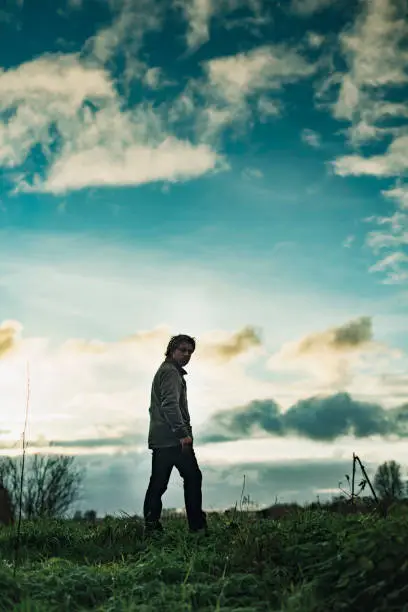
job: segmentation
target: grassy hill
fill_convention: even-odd
[[[322,611],[408,611],[408,513],[405,505],[392,508],[387,518],[372,514],[338,514],[316,509],[297,512],[279,520],[254,518],[241,514],[232,521],[225,516],[213,514],[209,517],[210,536],[199,538],[187,534],[185,521],[175,518],[165,519],[166,534],[152,539],[144,539],[142,522],[136,518],[112,519],[96,523],[65,521],[23,522],[19,565],[15,578],[13,574],[13,557],[16,529],[7,527],[0,528],[0,611],[53,612],[96,610],[110,612],[246,611],[307,612]]]

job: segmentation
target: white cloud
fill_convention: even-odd
[[[51,168],[46,181],[38,186],[38,190],[58,194],[71,190],[92,186],[121,185],[136,185],[156,181],[174,181],[197,177],[215,169],[218,159],[216,154],[206,145],[199,145],[195,147],[189,143],[183,142],[173,138],[167,138],[156,147],[145,145],[127,145],[115,138],[111,145],[97,146],[73,152],[63,153]]]
[[[234,112],[234,107],[230,107],[226,106],[222,108],[218,108],[215,106],[210,106],[200,111],[198,111],[196,121],[196,127],[197,137],[205,142],[212,142],[217,143],[220,135],[228,126],[235,124],[241,124],[249,114],[245,107],[238,112]]]
[[[176,100],[166,100],[159,105],[142,103],[126,110],[116,82],[108,71],[120,53],[127,61],[124,78],[125,85],[136,75],[153,90],[172,84],[159,66],[147,67],[140,59],[140,49],[146,32],[158,29],[163,16],[161,8],[144,0],[110,0],[110,6],[115,15],[112,25],[100,31],[86,42],[81,54],[44,56],[13,69],[0,73],[0,166],[18,169],[30,156],[35,145],[41,150],[45,163],[37,174],[10,173],[17,186],[15,191],[43,191],[58,194],[91,186],[136,185],[153,181],[177,181],[199,176],[214,170],[227,169],[228,165],[219,153],[220,135],[227,127],[242,133],[251,126],[255,113],[262,122],[281,113],[281,102],[270,95],[280,92],[285,85],[309,76],[317,69],[294,50],[282,45],[261,47],[242,54],[212,59],[204,64],[204,76],[191,80]],[[258,0],[227,0],[222,10],[232,11],[245,5],[256,14],[260,7]],[[211,10],[221,11],[218,5],[193,3],[187,4],[202,15]],[[176,134],[190,132],[191,140],[180,140]]]
[[[252,104],[254,104],[262,121],[271,116],[275,116],[280,113],[281,105],[280,100],[270,99],[270,92],[279,93],[286,84],[292,83],[309,76],[315,71],[316,67],[310,64],[299,54],[294,50],[282,45],[275,46],[262,46],[245,53],[213,59],[204,64],[207,80],[196,84],[197,93],[206,99],[206,109],[199,117],[200,133],[209,134],[213,137],[218,135],[219,131],[227,125],[233,125],[238,129],[246,129],[252,118]]]
[[[402,252],[395,252],[385,257],[370,268],[369,272],[387,272],[387,276],[384,282],[387,284],[396,283],[400,283],[403,281],[408,280],[408,270],[404,272],[403,267],[407,266],[408,262],[408,255]]]
[[[184,9],[189,25],[187,36],[187,43],[189,47],[194,47],[198,46],[209,39],[209,25],[211,17],[216,10],[216,5],[220,6],[221,3],[216,3],[212,0],[191,0],[184,3]]]
[[[339,97],[333,107],[334,118],[350,121],[351,125],[347,131],[351,144],[355,146],[373,141],[380,141],[386,137],[389,143],[384,152],[373,155],[350,154],[338,157],[333,163],[335,173],[341,176],[403,177],[408,169],[408,106],[406,102],[399,102],[398,98],[408,83],[408,31],[406,27],[406,4],[404,0],[374,0],[364,2],[353,27],[345,30],[340,37],[341,46],[349,69],[342,76],[338,73],[331,76],[329,85],[340,81]],[[366,241],[376,254],[381,249],[388,249],[388,254],[370,268],[371,272],[385,272],[384,283],[401,284],[407,280],[405,268],[405,250],[407,242],[407,218],[404,211],[406,201],[405,186],[400,186],[382,193],[386,197],[394,199],[402,210],[388,218],[374,217],[370,220],[387,227],[369,233]]]
[[[339,0],[291,0],[291,10],[298,15],[304,17],[320,12],[329,7],[333,6]]]
[[[408,54],[406,47],[407,32],[405,23],[406,7],[404,0],[371,0],[360,4],[362,8],[352,29],[348,28],[340,35],[341,47],[349,69],[342,76],[337,73],[336,78],[330,77],[334,84],[340,77],[340,89],[337,101],[333,107],[333,113],[336,118],[349,120],[352,124],[348,131],[352,144],[380,138],[398,129],[390,125],[383,126],[383,122],[396,118],[408,116],[408,108],[406,104],[388,100],[383,88],[404,86],[408,81],[408,74],[407,70]]]
[[[408,214],[407,189],[405,184],[397,184],[394,188],[382,191],[382,195],[387,198],[396,201],[397,209],[391,216],[374,216],[370,217],[365,221],[372,222],[383,229],[371,231],[367,234],[366,242],[376,255],[385,251],[388,253],[384,256],[370,268],[370,272],[385,272],[383,284],[404,284],[408,279]]]
[[[92,37],[88,39],[84,47],[84,54],[104,66],[110,63],[117,54],[121,54],[125,59],[124,78],[125,82],[129,82],[135,78],[139,78],[145,69],[145,64],[138,55],[146,33],[159,30],[162,24],[163,12],[159,3],[154,0],[109,0],[109,4],[114,14],[112,24],[100,30]]]
[[[110,77],[100,69],[81,63],[76,55],[48,56],[23,64],[17,68],[0,72],[0,113],[12,112],[8,121],[0,122],[0,163],[7,166],[19,165],[23,162],[33,145],[40,142],[46,146],[52,139],[49,131],[51,123],[58,123],[62,131],[69,130],[70,121],[75,123],[85,101],[88,100],[95,104],[106,103],[115,96]]]
[[[306,38],[308,43],[310,47],[315,48],[319,48],[323,44],[325,40],[325,36],[321,34],[311,31],[306,34]]]
[[[304,129],[303,129],[301,133],[301,137],[302,141],[314,148],[319,148],[321,145],[321,138],[319,134],[313,130],[306,128]]]
[[[112,24],[87,41],[81,60],[78,55],[48,55],[26,63],[15,69],[0,72],[0,165],[7,167],[19,167],[26,160],[35,145],[40,145],[47,162],[44,175],[20,176],[18,190],[49,191],[55,193],[97,185],[138,184],[159,180],[179,180],[198,176],[218,166],[218,156],[204,143],[196,147],[188,141],[180,141],[167,129],[158,112],[142,104],[124,112],[122,101],[106,67],[118,52],[124,54],[126,60],[125,81],[144,72],[146,81],[153,87],[168,83],[158,67],[147,70],[137,56],[145,33],[159,26],[161,17],[159,8],[154,4],[129,0],[111,0],[110,6],[116,15]]]
[[[333,162],[335,173],[341,176],[354,175],[354,176],[367,175],[381,177],[398,176],[404,173],[408,170],[408,134],[397,138],[390,144],[387,150],[384,154],[376,155],[369,157],[365,157],[358,155],[348,155],[339,157]]]
[[[404,184],[396,187],[390,190],[384,190],[380,193],[386,197],[396,200],[399,206],[403,210],[408,210],[408,184]]]
[[[194,49],[198,47],[209,40],[210,36],[210,26],[212,18],[224,17],[228,14],[240,8],[247,8],[254,13],[257,18],[261,18],[261,10],[262,4],[261,0],[182,0],[178,3],[182,8],[188,23],[187,40],[188,47]]]
[[[370,269],[373,271],[381,271],[389,267],[395,267],[404,262],[408,262],[408,256],[402,253],[394,253],[389,255],[382,260],[376,264]]]
[[[345,240],[343,243],[343,247],[348,248],[350,248],[353,243],[355,240],[355,236],[353,235],[349,235]]]
[[[153,89],[157,89],[159,86],[161,78],[161,69],[158,67],[154,67],[147,70],[144,79],[144,83],[145,81],[146,85]]]
[[[397,226],[392,222],[396,221],[396,214],[388,218],[381,218],[373,217],[371,219],[379,224],[388,223],[390,225],[389,229],[374,231],[369,232],[366,241],[369,246],[377,253],[383,249],[389,249],[398,248],[407,243],[408,238],[407,233],[407,217],[398,215],[398,216],[401,221]]]
[[[213,148],[219,146],[219,134],[231,125],[236,130],[244,130],[250,125],[253,111],[257,109],[261,120],[280,113],[280,102],[270,98],[270,91],[279,92],[285,85],[312,74],[316,69],[294,50],[281,45],[263,47],[241,54],[214,59],[205,63],[205,76],[189,83],[186,90],[174,103],[166,101],[159,108],[143,104],[124,110],[117,88],[106,67],[123,42],[125,49],[140,45],[146,29],[156,27],[159,16],[152,12],[152,21],[141,19],[131,41],[129,25],[136,18],[135,4],[130,0],[112,4],[119,10],[112,26],[99,33],[87,42],[82,60],[77,54],[45,56],[0,74],[0,165],[11,168],[22,166],[36,144],[40,146],[46,162],[41,174],[21,175],[17,180],[17,190],[61,193],[90,186],[115,185],[135,185],[158,180],[173,181],[196,177],[214,170],[225,169],[229,166]],[[158,66],[141,71],[141,78],[153,89],[169,83]],[[194,141],[179,140],[173,127],[187,120],[191,122]]]
[[[147,106],[140,106],[127,111],[121,110],[121,104],[110,77],[106,71],[88,62],[81,62],[76,55],[42,57],[0,74],[0,108],[3,113],[12,112],[11,119],[0,124],[0,164],[11,167],[22,165],[35,144],[40,144],[49,164],[45,179],[37,175],[33,180],[22,179],[19,185],[20,190],[34,190],[58,193],[89,186],[104,185],[139,184],[159,180],[179,180],[201,175],[218,166],[218,157],[205,143],[194,147],[190,142],[178,140],[166,130],[160,117]]]
[[[282,105],[278,97],[286,85],[308,77],[315,72],[316,66],[307,62],[296,50],[283,45],[257,47],[244,53],[216,58],[203,63],[205,73],[204,77],[190,80],[184,90],[174,101],[169,109],[168,118],[172,125],[184,124],[188,118],[195,127],[195,134],[198,141],[208,143],[214,146],[219,145],[220,134],[228,127],[233,129],[237,134],[246,133],[256,118],[265,121],[280,114]]]
[[[145,73],[143,78],[143,82],[150,88],[154,90],[160,89],[164,87],[170,86],[176,84],[165,76],[162,68],[156,66],[147,69]]]
[[[261,121],[267,121],[271,117],[275,117],[279,115],[281,111],[282,103],[278,100],[271,100],[265,95],[261,95],[259,98],[257,107]]]
[[[350,79],[358,87],[370,86],[379,87],[386,85],[398,85],[405,84],[408,80],[408,76],[405,70],[407,58],[407,52],[400,46],[406,36],[406,31],[404,17],[404,3],[397,0],[374,0],[363,4],[363,11],[357,20],[353,30],[341,34],[341,42],[343,50],[351,65]]]
[[[272,90],[280,90],[284,85],[309,76],[315,71],[316,67],[310,64],[294,50],[282,45],[276,46],[263,46],[248,52],[226,57],[217,58],[208,62],[206,66],[209,82],[222,98],[232,104],[238,104],[244,99],[254,93]]]

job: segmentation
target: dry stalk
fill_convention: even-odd
[[[25,418],[24,429],[22,435],[22,444],[23,448],[22,463],[20,484],[19,507],[19,516],[17,528],[17,536],[15,541],[14,562],[13,576],[15,577],[16,573],[17,566],[19,558],[20,544],[21,525],[22,511],[22,501],[24,477],[25,460],[26,442],[26,434],[28,418],[28,413],[30,394],[30,385],[29,364],[27,361],[27,386],[26,401]]]

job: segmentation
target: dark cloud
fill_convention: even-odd
[[[372,332],[372,322],[370,317],[362,317],[335,329],[334,334],[333,345],[341,347],[354,347],[372,340],[373,335]]]
[[[334,351],[348,351],[362,347],[371,341],[373,338],[371,317],[364,316],[348,322],[341,326],[331,328],[322,332],[317,332],[304,337],[299,343],[297,349],[297,354],[302,355],[318,351],[325,347]]]
[[[220,493],[220,486],[223,486],[223,493],[230,504],[240,499],[244,475],[245,479],[246,494],[250,494],[251,498],[261,504],[273,504],[276,498],[280,501],[297,501],[301,503],[308,501],[315,501],[318,493],[322,498],[331,497],[332,493],[321,493],[326,489],[337,489],[340,481],[344,480],[344,475],[350,471],[351,457],[349,461],[345,460],[328,461],[314,460],[283,461],[267,463],[240,463],[229,467],[217,466],[205,466],[203,472],[210,497],[212,491]],[[365,464],[370,476],[374,468],[369,464]]]
[[[365,437],[378,434],[384,435],[396,432],[396,425],[385,410],[380,406],[374,403],[358,402],[345,393],[341,393],[325,398],[311,398],[300,401],[289,409],[283,417],[285,431],[292,432],[317,440],[332,440],[337,437],[352,434],[358,437]]]
[[[254,426],[257,426],[269,433],[280,434],[284,434],[282,419],[282,415],[278,405],[272,400],[254,400],[247,406],[233,410],[223,411],[215,414],[206,426],[206,430],[209,429],[215,433],[208,434],[213,442],[222,440],[216,440],[217,437],[227,440],[231,440],[243,437],[250,436]]]
[[[146,437],[136,433],[132,434],[131,433],[116,437],[93,438],[85,439],[59,440],[50,442],[50,447],[60,447],[65,448],[69,447],[76,448],[82,448],[117,447],[125,447],[133,445],[137,445],[146,441]]]
[[[394,419],[397,424],[398,422],[400,429],[404,426],[408,429],[408,403],[406,403],[392,410],[392,412],[393,419]]]
[[[283,436],[293,434],[315,440],[331,441],[341,436],[352,435],[359,437],[396,435],[402,438],[408,434],[408,403],[388,411],[376,403],[356,401],[348,393],[340,393],[327,397],[313,397],[297,402],[284,413],[273,400],[259,400],[251,402],[247,406],[217,413],[205,425],[203,432],[196,439],[203,443],[240,439],[251,436],[256,427],[270,434]]]
[[[89,448],[93,449],[111,447],[129,447],[146,443],[146,433],[131,432],[120,436],[110,437],[105,437],[81,439],[55,440],[49,441],[42,436],[36,440],[29,440],[27,445],[31,448],[46,448],[44,447],[61,448],[62,453],[68,449]],[[14,449],[21,443],[18,441],[0,441],[0,449]]]

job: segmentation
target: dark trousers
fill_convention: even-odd
[[[159,522],[162,509],[162,496],[166,491],[173,467],[177,468],[184,482],[184,498],[188,522],[190,530],[197,530],[206,526],[206,516],[202,509],[202,475],[192,446],[187,447],[183,450],[181,445],[176,447],[160,448],[153,449],[152,458],[152,471],[144,503],[144,518],[146,524],[154,525]]]

